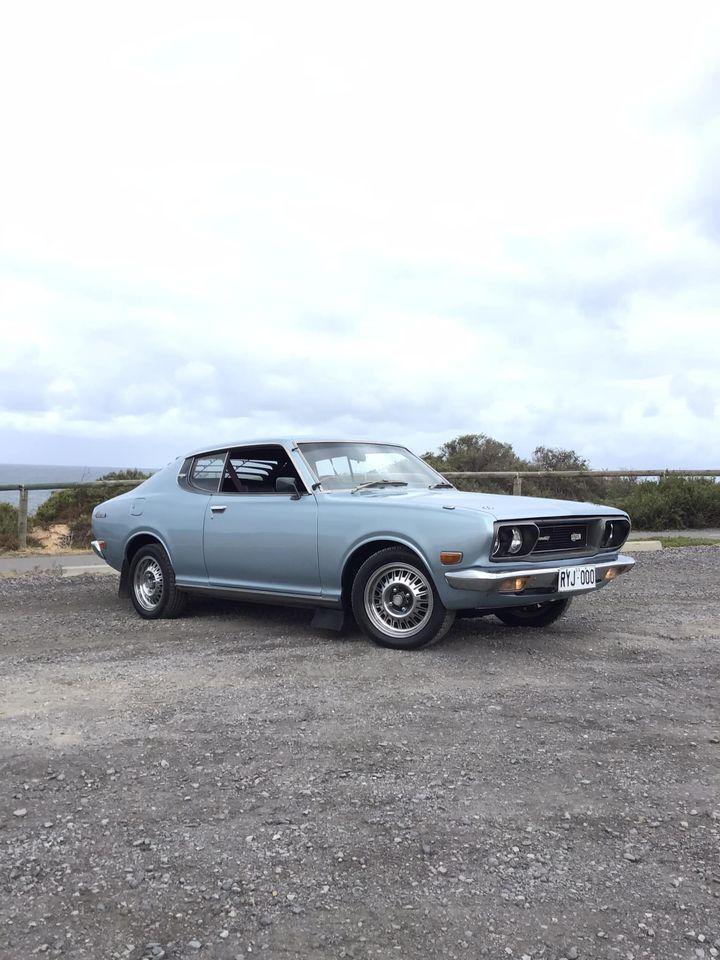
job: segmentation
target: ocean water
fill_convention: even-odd
[[[0,464],[0,484],[6,483],[77,482],[97,480],[105,474],[128,468],[118,467],[106,467],[42,465]],[[52,491],[35,490],[28,492],[28,509],[31,514],[51,495]],[[8,502],[17,507],[18,501],[18,491],[0,491],[0,502]]]

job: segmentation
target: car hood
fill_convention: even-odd
[[[453,508],[458,511],[484,515],[498,521],[524,519],[578,516],[604,516],[611,515],[626,516],[623,512],[615,508],[591,503],[555,499],[492,494],[454,490],[419,490],[391,488],[361,490],[352,495],[348,493],[329,495],[342,497],[354,501],[390,501],[399,508],[425,508],[432,509]]]

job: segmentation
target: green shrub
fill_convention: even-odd
[[[631,517],[634,526],[646,529],[676,529],[720,526],[720,484],[705,478],[666,477],[657,482],[651,481],[640,482],[631,478],[579,477],[522,478],[523,495],[603,503],[626,510]],[[496,471],[569,470],[588,471],[588,462],[574,451],[538,446],[529,461],[518,457],[511,445],[496,440],[483,434],[467,434],[446,442],[436,453],[428,453],[423,458],[440,473],[452,471]],[[450,478],[459,489],[466,490],[509,494],[512,490],[512,478]]]
[[[91,517],[93,509],[101,502],[126,492],[132,488],[127,485],[118,484],[100,488],[84,487],[55,491],[37,510],[34,519],[34,525],[47,526],[54,524],[63,523],[68,525],[68,547],[87,547],[92,537]],[[151,475],[134,469],[105,474],[100,480],[136,480],[140,483]]]
[[[720,526],[720,484],[709,479],[697,478],[667,477],[655,482],[648,481],[637,483],[629,494],[618,498],[617,505],[628,512],[635,527],[642,529],[688,529]]]
[[[0,551],[4,551],[17,550],[19,545],[18,540],[18,511],[15,507],[8,503],[0,502]]]

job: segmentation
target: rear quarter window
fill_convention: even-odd
[[[225,453],[198,457],[194,459],[190,475],[190,481],[193,486],[211,492],[217,491],[225,463]]]

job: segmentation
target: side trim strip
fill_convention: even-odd
[[[326,597],[309,595],[216,586],[212,585],[186,584],[177,579],[177,586],[185,592],[210,595],[225,599],[281,605],[340,608],[342,604],[339,600],[333,600]]]

